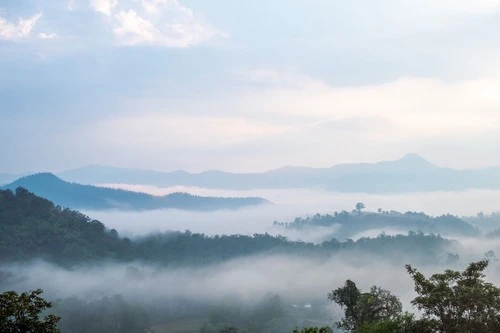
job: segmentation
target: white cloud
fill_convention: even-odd
[[[27,19],[19,18],[17,24],[11,23],[4,18],[0,17],[0,40],[15,40],[23,38],[28,37],[38,21],[42,15],[42,13],[39,13]]]
[[[162,38],[161,33],[151,22],[139,17],[135,11],[131,10],[127,11],[121,11],[115,16],[119,26],[115,28],[114,32],[119,37],[123,44],[128,45],[135,45],[141,43],[153,43]]]
[[[160,11],[160,7],[163,6],[167,5],[167,0],[141,0],[141,4],[146,11],[147,12],[153,14],[155,14],[159,12]]]
[[[141,2],[145,12],[145,16],[141,16],[134,10],[121,11],[115,15],[116,25],[114,31],[117,38],[120,44],[129,46],[141,44],[154,45],[182,48],[200,44],[207,42],[217,36],[222,36],[226,37],[227,35],[218,31],[190,9],[181,5],[178,1],[172,0],[168,1],[164,0],[143,0]]]
[[[117,7],[118,3],[118,0],[91,0],[91,5],[94,9],[94,10],[103,14],[109,16],[111,15],[113,10]]]
[[[396,125],[390,131],[404,135],[412,135],[425,136],[457,134],[464,131],[477,132],[500,129],[500,93],[500,75],[455,82],[446,82],[442,80],[410,77],[398,79],[388,83],[372,85],[336,87],[312,78],[257,70],[248,72],[245,77],[252,82],[267,83],[265,87],[247,90],[233,102],[250,112],[257,110],[264,113],[273,113],[314,117],[320,119],[341,119],[357,117],[361,119],[382,118],[389,120]]]
[[[55,33],[46,33],[42,32],[38,34],[38,38],[43,39],[53,39],[57,37],[57,34]]]

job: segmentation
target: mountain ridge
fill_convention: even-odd
[[[373,163],[356,163],[340,164],[329,167],[318,168],[294,166],[285,166],[280,168],[258,173],[236,173],[217,170],[209,170],[197,173],[192,173],[180,170],[170,172],[154,171],[139,169],[116,168],[105,166],[94,167],[90,166],[66,171],[58,175],[66,179],[79,182],[94,184],[111,184],[115,183],[149,185],[162,187],[189,186],[218,189],[244,190],[261,189],[320,188],[327,190],[339,192],[392,193],[403,193],[429,191],[458,191],[472,189],[500,189],[500,167],[492,167],[480,169],[454,169],[438,166],[434,164],[417,154],[410,153],[396,160]]]
[[[145,210],[163,209],[204,210],[232,209],[269,203],[266,199],[255,197],[228,198],[220,197],[205,197],[192,195],[187,193],[177,192],[162,196],[156,196],[144,193],[106,187],[101,187],[68,182],[51,173],[45,172],[22,177],[9,184],[0,187],[0,189],[8,189],[14,191],[18,188],[24,188],[61,206],[72,208],[103,210],[108,209]]]

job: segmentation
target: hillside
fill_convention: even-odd
[[[331,214],[322,215],[320,214],[303,218],[296,218],[294,221],[281,223],[277,221],[273,224],[277,227],[307,231],[317,228],[321,229],[329,226],[333,231],[324,237],[334,237],[341,240],[350,238],[363,233],[370,233],[393,232],[402,233],[413,231],[434,234],[439,234],[445,236],[459,236],[474,237],[480,234],[478,228],[455,216],[449,214],[435,217],[427,215],[423,213],[411,212],[402,213],[395,211],[381,211],[377,213],[368,212],[364,213],[342,211]]]
[[[500,168],[456,170],[437,166],[415,154],[409,154],[395,161],[385,161],[376,163],[344,164],[328,168],[286,167],[261,173],[232,173],[215,170],[198,173],[191,173],[184,171],[165,172],[119,168],[104,166],[92,165],[64,172],[60,176],[71,181],[94,184],[113,183],[140,184],[162,186],[196,186],[208,188],[237,189],[303,188],[312,187],[318,187],[333,191],[344,192],[388,193],[424,191],[447,191],[463,190],[475,188],[492,189],[500,189]]]
[[[137,210],[170,209],[195,210],[207,210],[234,209],[248,206],[259,205],[269,203],[265,199],[253,197],[239,198],[205,197],[195,196],[185,193],[174,193],[163,196],[155,196],[144,193],[72,183],[64,181],[50,173],[41,173],[21,178],[0,188],[14,190],[21,187],[50,200],[61,206],[77,209],[101,210],[108,209]]]
[[[134,240],[120,237],[116,230],[109,230],[102,223],[70,209],[61,209],[48,200],[39,197],[20,187],[15,193],[9,190],[0,190],[0,261],[7,262],[32,260],[37,258],[65,265],[77,265],[83,262],[93,262],[107,260],[128,261],[141,260],[165,264],[185,265],[202,264],[225,261],[237,257],[265,253],[323,256],[331,255],[343,251],[368,251],[373,256],[379,256],[399,262],[410,257],[416,262],[437,262],[442,259],[451,242],[438,236],[427,236],[416,233],[394,236],[381,236],[371,239],[365,238],[355,242],[342,242],[332,239],[321,244],[315,244],[288,240],[284,237],[265,234],[257,234],[252,236],[238,235],[209,236],[188,232],[176,232],[149,236]]]

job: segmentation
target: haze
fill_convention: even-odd
[[[433,288],[416,288],[409,264],[427,275],[457,269],[457,274],[448,274],[436,290],[451,284],[450,292],[428,297],[439,302],[446,293],[449,313],[463,308],[455,325],[467,314],[467,325],[478,321],[484,331],[500,331],[500,260],[500,52],[500,0],[249,0],[62,0],[56,1],[0,0],[0,288],[0,327],[12,326],[24,309],[9,314],[4,299],[16,303],[16,294],[43,288],[43,298],[54,303],[49,312],[61,317],[53,333],[297,333],[302,329],[327,326],[327,333],[356,332],[367,327],[393,327],[433,328],[424,332],[456,332],[458,328],[443,330],[441,313],[425,313],[426,306],[414,307],[416,297]],[[343,285],[349,304],[327,294]],[[351,329],[343,330],[337,321],[350,315]],[[402,307],[387,315],[400,299]],[[462,288],[468,288],[465,297],[456,295]],[[465,276],[472,277],[465,284],[456,282]],[[476,273],[458,274],[468,267]],[[374,306],[389,299],[389,306]],[[484,278],[491,284],[474,284]]]

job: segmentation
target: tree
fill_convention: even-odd
[[[362,293],[353,281],[347,280],[344,286],[333,291],[328,295],[328,299],[340,305],[344,310],[345,317],[336,324],[339,328],[355,332],[364,325],[366,325],[385,320],[390,320],[402,314],[402,305],[398,298],[388,291],[376,286],[372,286],[369,293]]]
[[[469,332],[479,333],[500,332],[500,289],[492,284],[485,281],[483,271],[488,267],[488,261],[478,261],[470,264],[463,272],[452,270],[448,270],[440,274],[435,274],[428,278],[408,264],[406,267],[408,272],[414,280],[416,291],[418,295],[411,303],[424,313],[423,319],[428,322],[432,331],[437,332],[452,332],[456,333]]]
[[[355,209],[359,212],[357,213],[361,213],[361,211],[365,208],[367,207],[363,204],[365,203],[359,202],[358,202],[355,207],[357,208]]]
[[[323,327],[319,328],[315,327],[311,327],[309,328],[305,328],[299,331],[298,329],[294,329],[293,332],[294,333],[333,333],[333,331],[331,328],[327,327]]]
[[[33,291],[25,292],[20,295],[13,291],[10,291],[0,294],[0,332],[5,333],[60,333],[59,329],[57,328],[57,324],[60,318],[54,315],[48,315],[42,318],[41,313],[53,305],[39,296],[44,292],[40,289]]]

